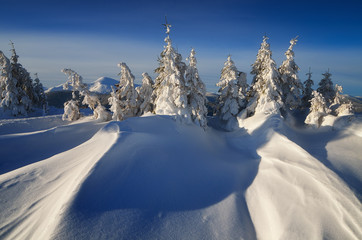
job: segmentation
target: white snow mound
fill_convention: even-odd
[[[318,130],[300,129],[287,125],[280,116],[259,114],[240,122],[243,127],[233,132],[224,132],[209,128],[205,131],[197,126],[177,123],[172,117],[148,114],[142,117],[130,118],[121,122],[102,123],[86,118],[67,125],[58,125],[54,118],[48,118],[51,122],[42,128],[47,118],[28,119],[35,127],[25,125],[26,119],[11,123],[0,120],[0,143],[2,156],[0,162],[0,239],[362,239],[361,172],[362,152],[361,117],[357,116],[353,119],[345,117],[337,119],[338,127],[322,127]],[[15,128],[1,131],[1,123]]]

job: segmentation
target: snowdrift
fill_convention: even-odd
[[[86,118],[69,125],[56,121],[57,117],[30,119],[22,122],[0,120],[0,143],[2,155],[0,162],[0,239],[362,239],[361,187],[362,181],[362,121],[360,116],[336,119],[334,126],[323,127],[318,130],[302,129],[287,125],[280,117],[273,115],[257,115],[242,122],[239,131],[225,132],[210,128],[205,131],[193,125],[180,125],[169,116],[148,115],[119,122],[100,123]],[[26,121],[34,127],[26,126]]]

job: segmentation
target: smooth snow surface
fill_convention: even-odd
[[[0,235],[0,239],[362,239],[361,173],[362,151],[362,116],[348,116],[336,119],[332,126],[323,126],[319,129],[299,128],[288,125],[279,116],[258,114],[239,122],[241,129],[231,132],[224,132],[209,127],[206,131],[194,125],[182,125],[169,116],[157,116],[149,114],[142,117],[132,118],[119,122],[100,123],[89,118],[84,118],[71,124],[61,121],[61,116],[33,118],[18,120],[0,120]]]

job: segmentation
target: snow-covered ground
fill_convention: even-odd
[[[131,118],[121,122],[99,122],[86,117],[73,123],[63,122],[60,115],[29,118],[0,120],[0,239],[362,239],[362,115],[347,116],[334,120],[332,126],[323,126],[318,129],[296,127],[273,115],[257,115],[243,121],[239,130],[226,132],[210,127],[205,131],[195,125],[180,125],[169,116],[149,115]]]

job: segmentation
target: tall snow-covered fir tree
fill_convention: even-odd
[[[148,112],[152,112],[153,108],[152,100],[153,86],[153,82],[151,78],[148,74],[149,73],[142,73],[143,78],[142,81],[142,85],[136,88],[137,94],[138,92],[138,97],[137,101],[139,106],[139,110],[138,115],[143,115],[143,114]]]
[[[171,25],[165,23],[167,37],[165,39],[166,44],[159,60],[159,67],[154,71],[159,74],[155,80],[154,95],[154,111],[156,114],[167,115],[171,115],[175,117],[177,121],[188,123],[191,121],[190,112],[187,99],[187,91],[184,77],[185,67],[186,66],[182,61],[181,55],[173,48],[169,34]]]
[[[311,100],[313,96],[312,93],[313,91],[312,86],[314,85],[314,81],[311,79],[312,75],[312,74],[309,67],[309,71],[306,75],[308,76],[308,79],[305,81],[304,82],[303,94],[302,101],[302,107],[305,108],[310,108],[310,100]]]
[[[205,129],[207,125],[207,121],[206,116],[207,116],[206,97],[206,89],[205,85],[200,78],[197,67],[196,68],[197,61],[195,55],[195,51],[193,48],[190,53],[189,59],[189,64],[186,69],[185,80],[186,78],[186,85],[188,89],[188,103],[190,107],[191,114],[191,118],[193,122]]]
[[[313,98],[310,100],[311,104],[310,111],[308,115],[305,120],[305,124],[311,125],[315,127],[320,127],[323,121],[323,118],[328,115],[331,111],[327,106],[326,102],[323,96],[319,92],[315,91],[313,91]]]
[[[225,130],[232,130],[236,123],[236,117],[239,113],[242,107],[244,107],[244,103],[243,99],[239,96],[239,85],[238,87],[239,72],[236,67],[230,56],[228,56],[227,60],[224,64],[224,66],[221,72],[221,76],[217,86],[220,87],[219,91],[219,104],[218,115],[222,121],[225,125]]]
[[[319,82],[319,86],[317,90],[320,94],[321,93],[325,100],[328,105],[332,103],[334,99],[335,95],[335,92],[333,83],[331,79],[331,75],[333,75],[329,72],[329,68],[328,71],[323,74],[321,74],[325,77]]]
[[[21,103],[18,98],[17,81],[16,79],[12,77],[12,74],[10,60],[6,57],[2,51],[0,51],[1,77],[0,75],[1,98],[0,106],[3,111],[9,110],[12,115],[16,116],[20,114],[25,116],[27,112],[25,108]]]
[[[18,61],[19,56],[17,54],[13,43],[11,42],[10,42],[12,49],[11,48],[12,55],[10,59],[13,82],[16,82],[16,86],[18,94],[19,108],[24,108],[25,112],[22,109],[20,114],[25,115],[32,109],[32,105],[34,100],[34,93],[32,81],[30,75],[25,68],[23,68],[21,64]]]
[[[285,106],[291,110],[299,108],[301,105],[301,94],[303,90],[303,86],[298,76],[299,67],[297,65],[294,60],[294,53],[293,48],[297,42],[297,37],[290,41],[290,45],[288,49],[285,53],[286,58],[278,70],[279,70],[280,75],[282,83],[282,100]]]
[[[251,116],[256,113],[262,113],[266,114],[279,113],[280,115],[280,110],[283,106],[282,98],[281,96],[282,92],[279,72],[278,72],[275,61],[272,58],[272,53],[270,49],[270,45],[267,43],[268,37],[264,36],[263,41],[257,55],[256,61],[252,65],[252,69],[251,74],[255,75],[254,76],[248,95],[249,101],[248,105],[245,109],[240,116],[241,119]]]

